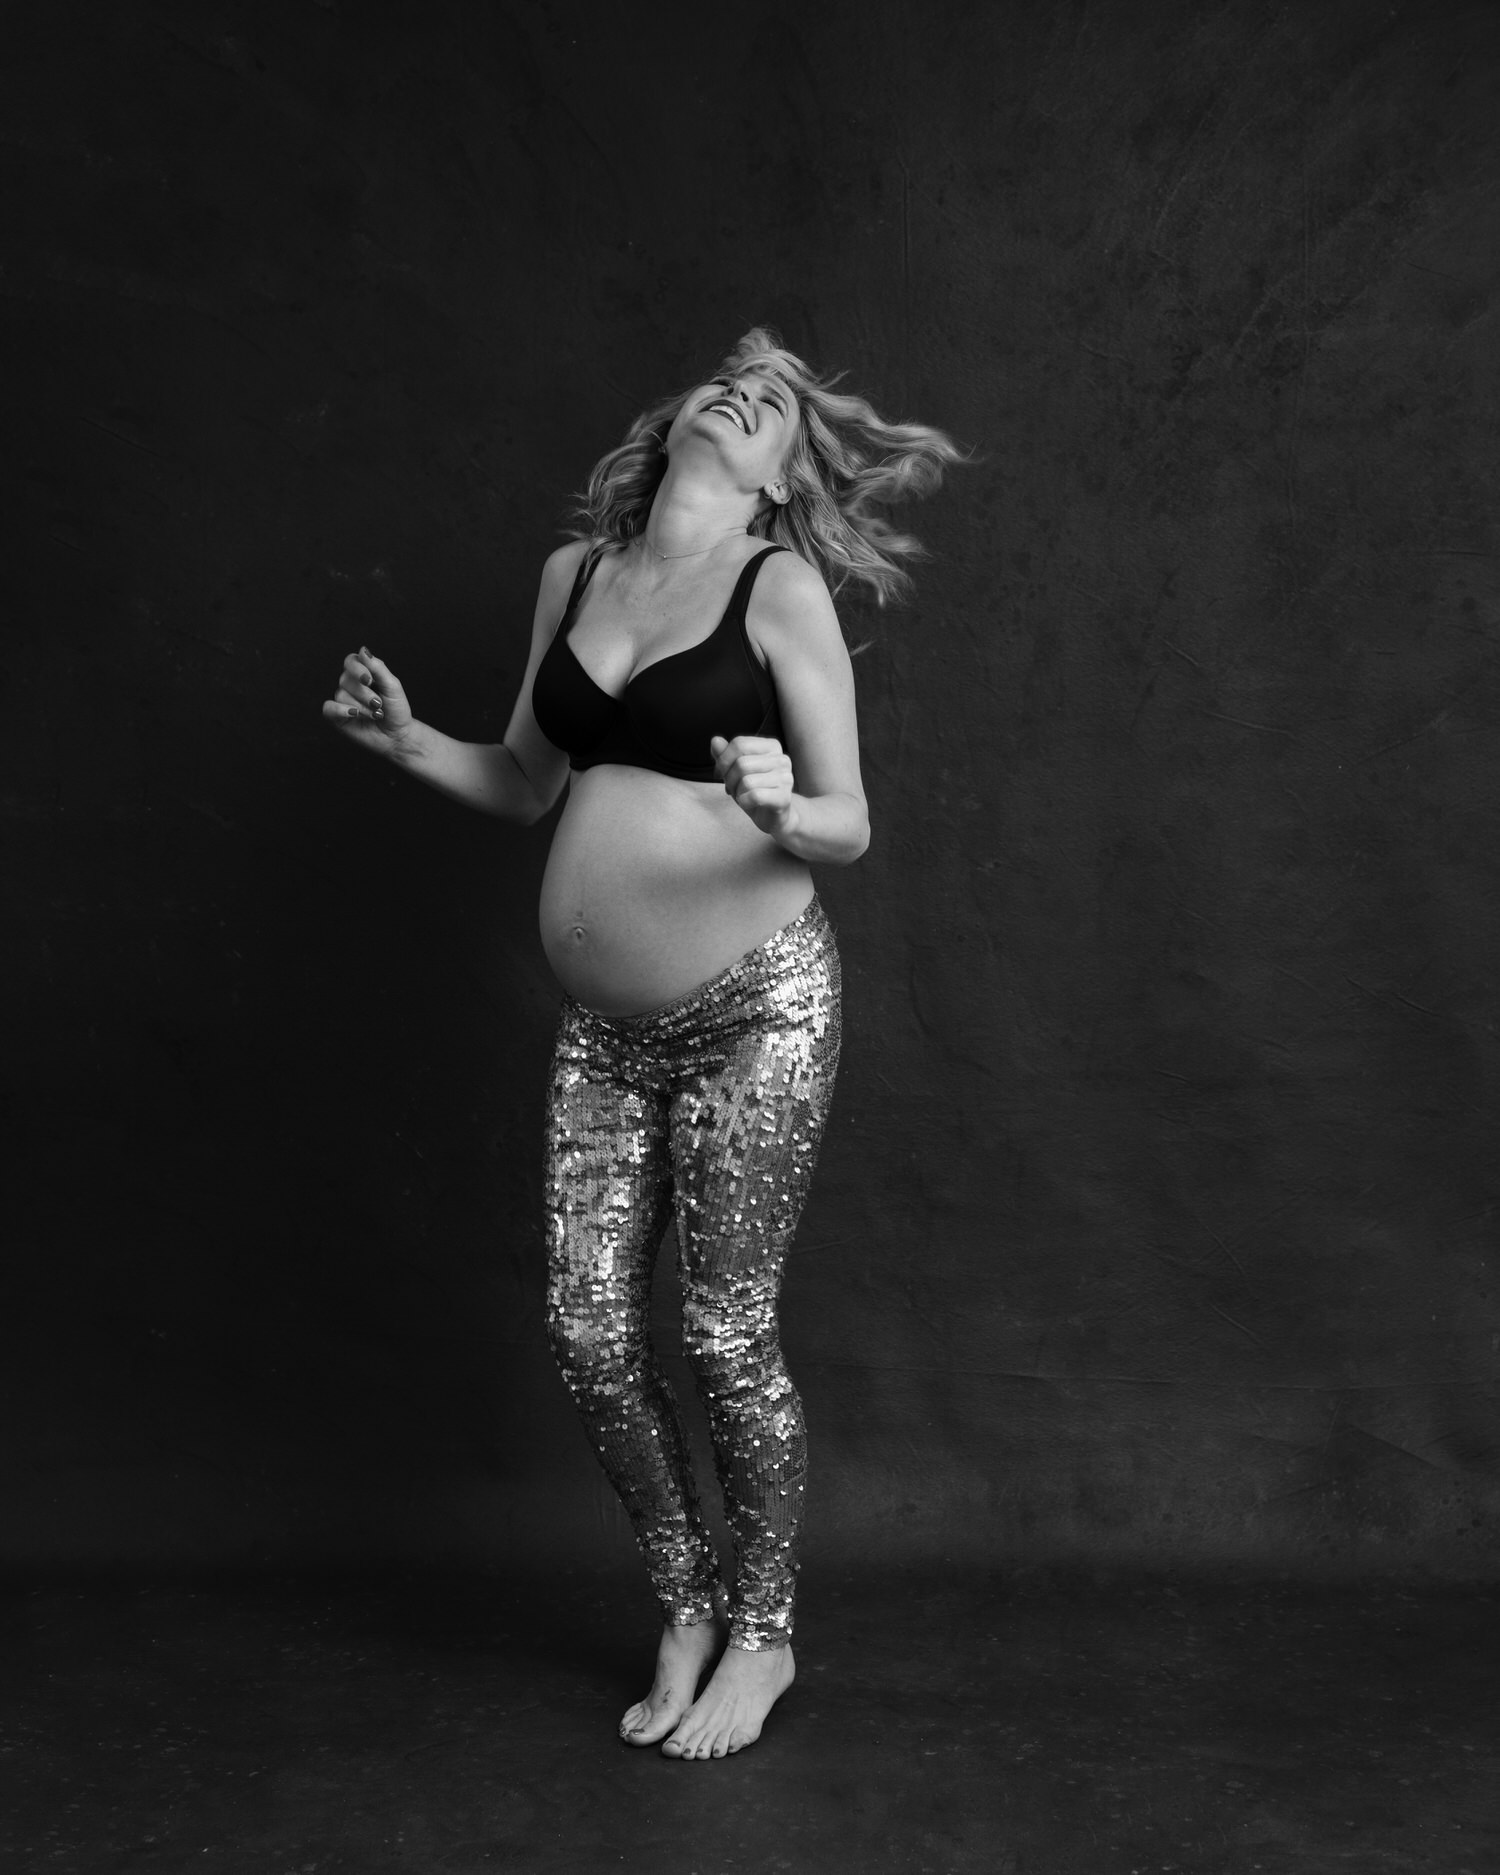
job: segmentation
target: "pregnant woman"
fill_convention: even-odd
[[[461,802],[512,821],[535,823],[568,787],[541,891],[541,941],[565,994],[547,1104],[548,1330],[565,1380],[632,1525],[665,1619],[653,1687],[620,1723],[623,1738],[682,1760],[721,1757],[751,1743],[794,1674],[790,1638],[806,1465],[802,1411],[778,1346],[777,1305],[783,1265],[812,1174],[840,1050],[839,960],[809,867],[852,863],[869,843],[850,662],[829,592],[852,579],[883,600],[909,584],[900,564],[920,549],[875,512],[878,505],[933,489],[959,452],[939,430],[885,421],[756,328],[742,339],[716,377],[647,411],[595,469],[583,501],[581,537],[551,554],[542,574],[525,677],[502,743],[460,743],[415,720],[397,676],[366,648],[350,655],[324,715],[351,739]],[[702,1515],[675,1401],[650,1344],[648,1317],[653,1258],[673,1215],[680,1248],[684,1349],[706,1408],[735,1556],[728,1590]]]

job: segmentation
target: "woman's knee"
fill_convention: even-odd
[[[643,1355],[647,1338],[645,1324],[633,1322],[627,1312],[598,1305],[592,1298],[578,1300],[549,1295],[545,1318],[547,1336],[555,1358],[570,1381],[606,1380],[630,1369]]]
[[[774,1303],[751,1299],[743,1302],[709,1301],[685,1294],[682,1312],[682,1352],[699,1386],[720,1395],[755,1384],[780,1371],[782,1363]]]

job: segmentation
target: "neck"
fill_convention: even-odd
[[[746,534],[756,509],[755,500],[739,490],[713,486],[700,477],[690,476],[671,463],[655,494],[642,539],[657,558],[683,557],[708,551],[725,540]]]

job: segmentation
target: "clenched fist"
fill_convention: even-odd
[[[792,807],[794,778],[791,760],[776,739],[741,735],[731,741],[721,737],[713,737],[710,744],[717,775],[728,793],[761,831],[775,837],[786,832]]]
[[[322,704],[322,716],[359,744],[377,752],[384,752],[403,737],[414,720],[403,686],[386,665],[363,646],[359,652],[346,656],[335,696]]]

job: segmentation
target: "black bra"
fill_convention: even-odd
[[[745,562],[719,625],[705,640],[645,666],[631,677],[621,697],[613,697],[588,676],[567,638],[582,594],[592,576],[604,549],[590,551],[581,562],[567,605],[534,677],[532,699],[534,717],[547,739],[568,753],[573,771],[609,763],[640,767],[685,780],[716,780],[708,743],[713,736],[757,735],[783,739],[774,683],[752,648],[745,623],[749,595],[760,566],[771,553],[786,550],[773,544]]]

